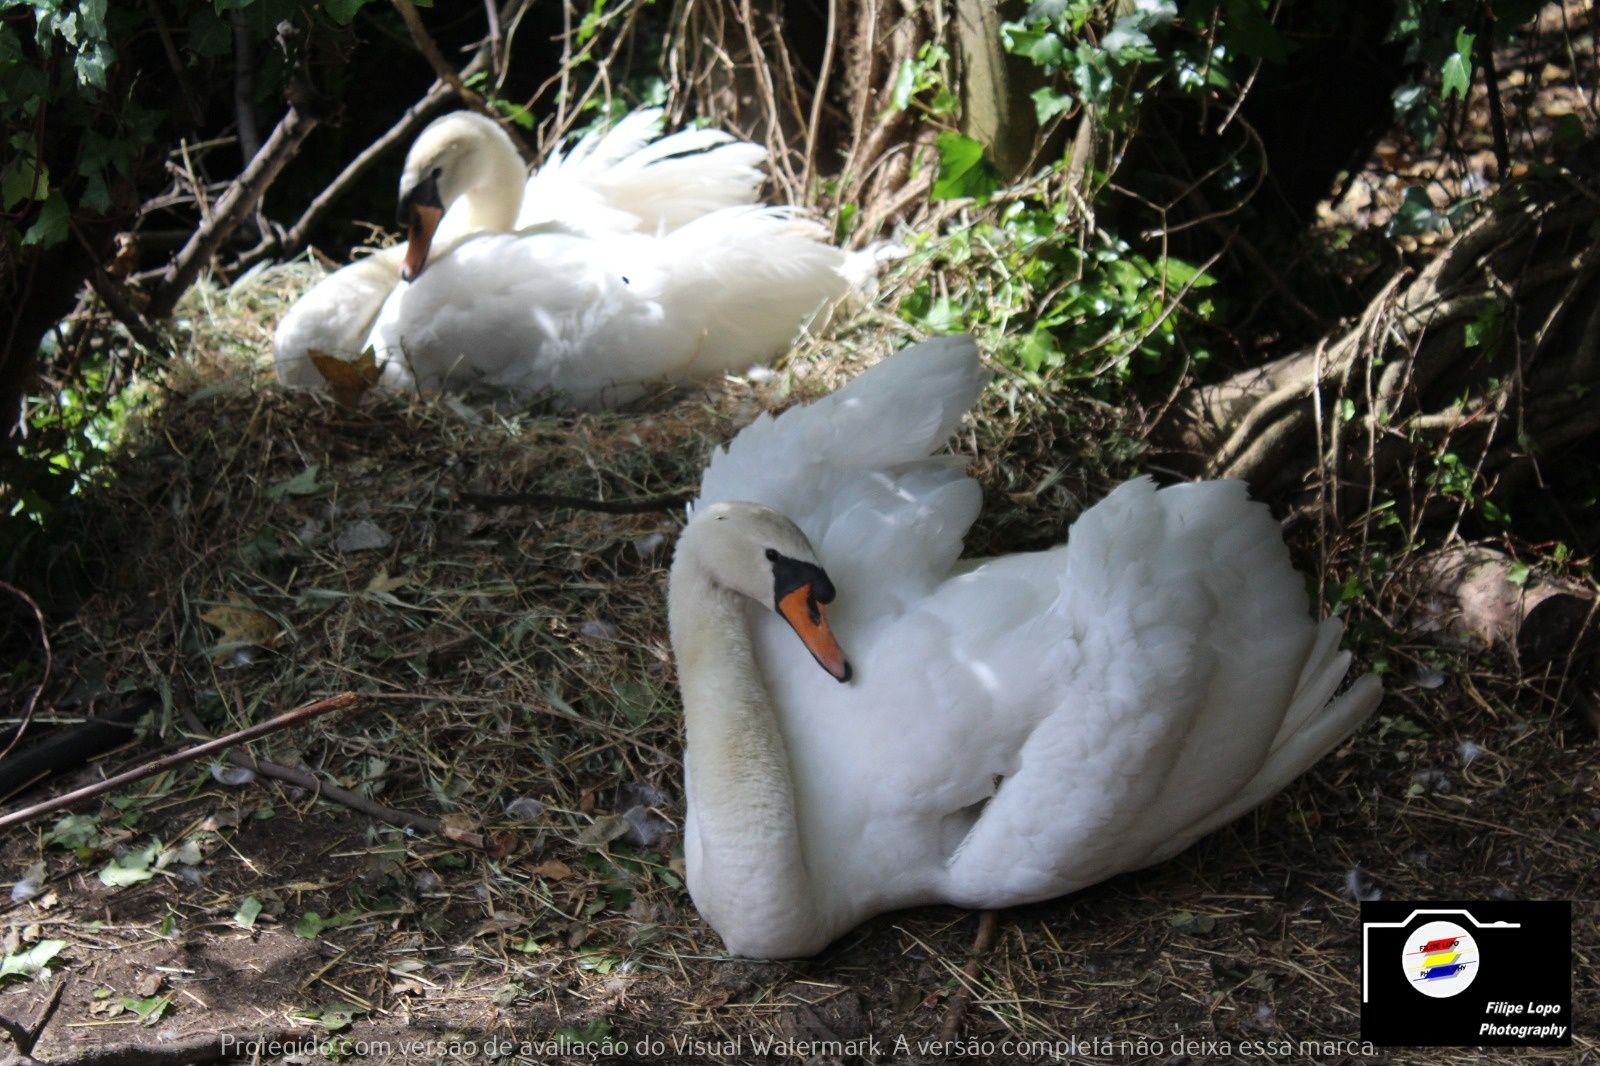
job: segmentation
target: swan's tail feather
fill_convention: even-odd
[[[628,114],[611,126],[592,130],[562,155],[554,151],[541,170],[560,168],[586,169],[591,176],[644,149],[662,134],[664,110],[658,107],[639,109]]]
[[[1318,626],[1313,645],[1297,683],[1294,699],[1272,744],[1272,752],[1277,751],[1328,706],[1348,670],[1351,659],[1349,652],[1340,652],[1340,643],[1345,629],[1340,620],[1329,618]]]
[[[1319,626],[1316,643],[1282,726],[1262,767],[1231,801],[1184,830],[1151,861],[1161,861],[1208,833],[1235,820],[1270,799],[1346,739],[1375,711],[1382,697],[1382,685],[1377,675],[1365,674],[1335,698],[1333,694],[1349,669],[1350,653],[1337,651],[1344,626],[1333,618]]]
[[[765,175],[766,150],[755,144],[728,141],[726,134],[721,135],[724,144],[683,154],[653,155],[642,165],[636,156],[600,178],[599,185],[615,204],[639,217],[643,231],[671,231],[723,208],[754,204]],[[702,135],[721,131],[686,131],[660,142],[652,149],[667,145],[676,138],[694,134],[697,140],[706,140]],[[674,151],[684,153],[685,145],[681,144]]]

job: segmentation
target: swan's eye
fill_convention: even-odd
[[[442,177],[442,166],[435,166],[431,172],[431,177],[437,181]]]
[[[770,548],[765,550],[765,558],[770,561],[776,561],[779,557],[779,553],[775,550]]]

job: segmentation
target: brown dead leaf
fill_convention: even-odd
[[[720,988],[714,987],[705,989],[695,996],[692,1001],[695,1006],[705,1009],[714,1009],[725,1005],[732,997],[732,990],[727,988]]]
[[[424,985],[412,978],[398,978],[390,982],[389,989],[390,996],[420,996],[425,995]]]
[[[143,998],[153,997],[160,991],[165,975],[157,971],[153,971],[138,978],[134,986],[134,995]]]
[[[577,835],[577,842],[582,845],[592,847],[602,847],[614,840],[618,839],[628,832],[630,825],[626,818],[619,814],[612,813],[599,816]]]
[[[530,870],[533,875],[553,880],[564,880],[572,876],[573,872],[568,865],[558,860],[552,859],[544,862]]]
[[[341,406],[354,407],[363,395],[377,383],[381,373],[376,364],[374,350],[369,347],[352,361],[315,349],[308,349],[309,359],[326,381],[330,392]]]
[[[283,632],[279,624],[243,597],[233,596],[227,604],[214,607],[200,616],[200,620],[219,630],[218,645],[273,647],[282,642]]]
[[[467,815],[458,814],[444,814],[440,820],[442,832],[445,838],[477,848],[482,848],[485,840],[479,830],[478,823]]]
[[[393,577],[389,575],[386,569],[380,569],[369,581],[366,587],[367,592],[392,592],[409,584],[411,580],[410,577],[404,575]]]
[[[240,808],[226,808],[215,812],[206,818],[199,827],[201,831],[219,832],[225,828],[237,828],[242,822],[242,812]]]
[[[505,830],[498,830],[490,834],[488,838],[488,850],[494,858],[503,859],[512,855],[525,847],[528,841],[524,834]]]
[[[522,915],[513,911],[501,911],[479,923],[470,934],[471,938],[475,938],[490,934],[509,931],[526,924],[528,919]]]

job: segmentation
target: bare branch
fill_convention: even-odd
[[[148,309],[150,317],[159,319],[167,316],[215,252],[239,224],[254,211],[265,191],[285,165],[296,153],[318,119],[292,105],[265,144],[216,205],[211,217],[200,227],[163,273]]]

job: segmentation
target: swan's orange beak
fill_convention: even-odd
[[[819,664],[832,676],[843,684],[851,679],[852,669],[829,627],[824,606],[818,599],[811,583],[797,587],[780,598],[777,605],[778,611],[792,627]]]
[[[421,272],[426,262],[434,234],[444,213],[443,209],[423,204],[414,204],[411,208],[407,231],[407,248],[401,275],[404,281],[413,281]]]

